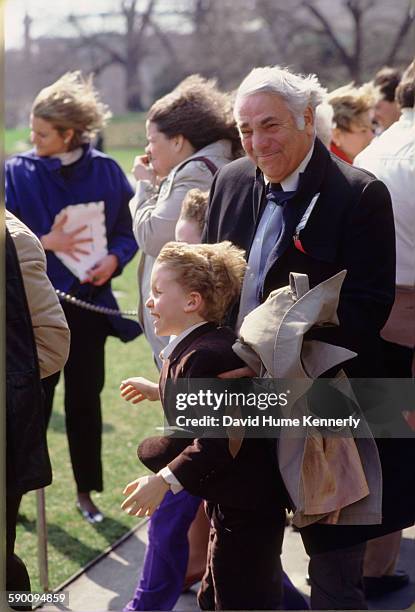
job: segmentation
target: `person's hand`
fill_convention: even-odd
[[[121,508],[129,514],[140,517],[151,516],[161,503],[165,495],[170,488],[161,476],[157,475],[152,475],[139,478],[127,485],[123,491],[123,495],[128,495],[127,499],[122,503]]]
[[[126,401],[131,401],[134,405],[146,399],[152,401],[160,400],[159,389],[157,384],[148,380],[148,379],[141,377],[133,377],[122,381],[120,385],[121,395]]]
[[[218,378],[225,379],[233,379],[247,377],[251,378],[256,376],[256,373],[252,369],[247,366],[224,372],[218,375]]]
[[[86,272],[87,276],[86,280],[83,282],[88,282],[96,286],[101,286],[105,284],[114,274],[118,267],[118,258],[113,254],[108,254],[102,259],[94,265],[94,267],[90,269]]]
[[[149,180],[155,186],[157,179],[156,174],[150,163],[148,155],[142,155],[140,156],[136,156],[134,160],[132,169],[131,171],[136,179],[137,180]]]
[[[89,255],[89,251],[84,248],[81,248],[81,245],[92,242],[92,238],[82,238],[78,236],[81,233],[86,229],[86,225],[81,226],[69,232],[65,232],[63,228],[67,220],[67,216],[65,213],[59,220],[54,223],[49,233],[42,236],[41,239],[41,243],[45,250],[49,250],[55,252],[62,252],[66,254],[76,261],[80,260],[77,255]]]

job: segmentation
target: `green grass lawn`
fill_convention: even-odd
[[[48,432],[48,442],[53,471],[53,484],[46,488],[46,508],[48,529],[49,581],[50,588],[56,587],[101,553],[104,549],[141,520],[127,515],[121,511],[120,506],[123,500],[122,491],[127,483],[146,471],[136,457],[137,443],[147,436],[155,434],[155,427],[163,424],[160,403],[144,402],[137,406],[131,405],[119,396],[119,382],[127,376],[142,375],[156,381],[158,377],[149,347],[144,337],[140,337],[126,345],[116,338],[109,338],[106,347],[106,382],[102,396],[104,432],[103,442],[104,490],[101,494],[95,494],[94,498],[106,517],[103,523],[94,526],[87,523],[75,508],[76,491],[72,473],[65,430],[63,405],[62,384],[58,385],[53,414]],[[16,552],[27,564],[34,592],[41,590],[37,562],[36,495],[32,492],[24,496],[20,509],[17,531]],[[136,275],[138,260],[137,255],[113,284],[121,309],[135,309],[137,304],[137,282]]]

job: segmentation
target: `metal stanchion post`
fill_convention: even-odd
[[[37,525],[38,547],[38,562],[40,583],[44,592],[49,591],[48,576],[47,538],[46,510],[45,505],[45,491],[43,488],[36,490],[37,508]]]

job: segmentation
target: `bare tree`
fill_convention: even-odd
[[[78,38],[76,45],[91,48],[93,58],[92,69],[97,74],[110,65],[116,63],[121,65],[125,71],[125,98],[127,110],[138,111],[143,110],[140,91],[140,80],[139,69],[148,54],[148,49],[146,43],[148,31],[152,24],[152,20],[157,0],[148,0],[145,7],[139,12],[137,0],[121,0],[119,12],[110,12],[102,13],[101,16],[104,20],[110,18],[121,17],[124,27],[121,33],[113,32],[111,36],[108,32],[91,33],[82,25],[85,18],[72,14],[67,18],[77,31]]]
[[[379,8],[380,3],[375,0],[343,0],[343,7],[351,19],[352,24],[351,33],[352,42],[349,50],[342,41],[334,26],[313,0],[304,0],[303,4],[322,27],[323,32],[327,36],[341,60],[348,70],[352,80],[358,82],[362,81],[362,65],[363,61],[365,32],[371,22],[375,26],[377,19],[375,13]],[[383,57],[380,64],[390,64],[395,61],[398,51],[410,29],[414,21],[413,3],[408,0],[405,9],[400,25],[395,31],[393,38],[390,44],[390,48]],[[398,3],[394,3],[395,11]]]
[[[256,0],[256,8],[271,41],[270,48],[273,49],[279,63],[295,63],[299,69],[317,71],[329,81],[350,79],[359,83],[384,64],[405,63],[409,58],[405,46],[414,30],[415,6],[413,0],[396,0],[392,3],[387,0],[291,0],[289,4],[280,0]]]

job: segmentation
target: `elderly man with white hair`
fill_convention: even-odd
[[[312,288],[342,270],[348,270],[340,294],[338,312],[339,326],[312,327],[307,337],[350,349],[358,356],[341,364],[350,377],[381,377],[382,365],[379,361],[379,333],[387,319],[394,299],[395,245],[393,215],[389,193],[384,184],[367,172],[355,168],[330,154],[315,134],[315,109],[324,100],[325,92],[314,75],[300,76],[278,67],[255,68],[244,80],[237,91],[234,110],[246,157],[229,164],[219,171],[212,186],[204,240],[213,243],[228,239],[247,251],[248,265],[239,305],[229,315],[228,323],[238,329],[245,315],[265,300],[272,290],[288,285],[290,271],[307,274]],[[367,609],[362,587],[362,564],[366,540],[411,524],[415,515],[414,501],[406,493],[415,486],[414,469],[402,476],[402,466],[414,465],[414,450],[405,449],[412,457],[399,457],[399,440],[377,440],[383,471],[382,524],[339,525],[316,523],[299,530],[310,558],[311,604],[314,609]],[[216,578],[207,575],[202,588],[201,606],[209,610],[209,582]],[[270,520],[269,508],[263,508],[253,519],[263,529],[264,521]],[[248,367],[221,375],[228,378],[252,374]],[[277,468],[274,479],[279,479],[281,504],[288,496]],[[243,538],[242,526],[227,524],[227,530],[239,529]],[[262,601],[258,601],[256,609],[264,609]],[[340,407],[331,405],[329,411],[334,412]],[[335,375],[332,370],[323,376]],[[405,500],[397,506],[396,499]]]

